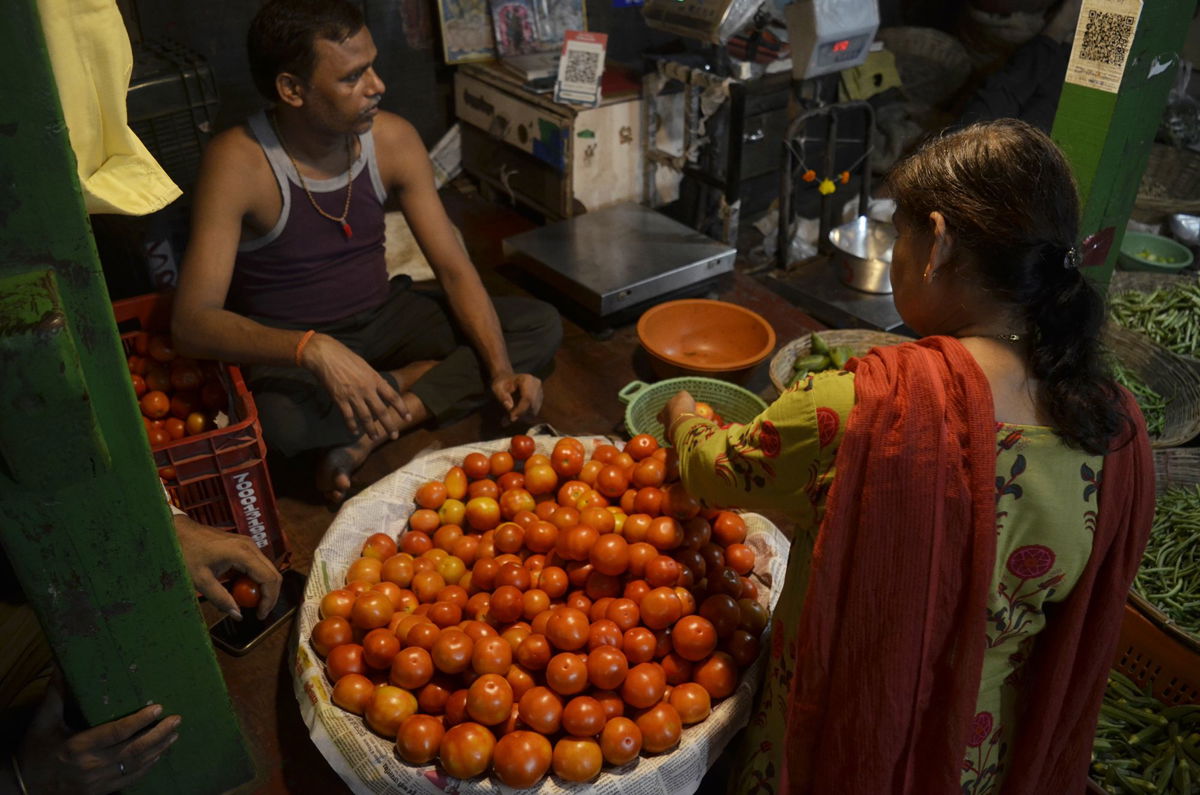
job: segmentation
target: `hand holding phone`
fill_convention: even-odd
[[[259,619],[254,612],[247,610],[239,622],[231,616],[224,617],[210,628],[210,635],[215,645],[236,656],[244,655],[258,644],[266,635],[289,619],[295,612],[302,600],[306,577],[295,570],[287,570],[282,574],[282,585],[277,602],[264,619]],[[235,589],[235,599],[239,596]]]
[[[220,583],[220,578],[230,570],[248,575],[261,586],[261,602],[258,607],[258,614],[264,618],[268,608],[273,604],[280,585],[280,575],[277,569],[260,551],[253,540],[241,534],[222,531],[200,524],[183,514],[174,516],[175,528],[188,572],[196,588],[216,607],[227,614],[240,616],[240,609],[235,597]]]

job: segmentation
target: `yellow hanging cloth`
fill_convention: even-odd
[[[133,62],[130,41],[115,0],[38,0],[37,4],[67,126],[88,213],[142,215],[158,211],[182,194],[127,124],[126,98]]]

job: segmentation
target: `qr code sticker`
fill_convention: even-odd
[[[597,74],[601,53],[584,51],[569,51],[565,67],[563,82],[574,83],[594,84],[597,80]]]
[[[1129,15],[1089,10],[1079,55],[1083,59],[1118,67],[1123,66],[1136,17]]]

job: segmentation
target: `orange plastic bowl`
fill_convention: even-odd
[[[775,347],[776,335],[770,324],[758,314],[735,304],[721,301],[701,299],[687,299],[667,302],[653,307],[642,314],[637,325],[638,338],[649,355],[656,374],[661,378],[691,375],[719,378],[740,383],[748,379],[756,367],[769,356]]]

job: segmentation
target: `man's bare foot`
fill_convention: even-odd
[[[316,481],[318,490],[332,506],[339,505],[346,497],[351,487],[351,476],[375,449],[391,438],[385,433],[378,433],[373,440],[369,434],[362,434],[354,443],[329,449],[318,466]],[[411,419],[407,422],[399,422],[402,431],[412,428],[428,419],[429,413],[419,398],[409,392],[404,392],[402,396],[408,407]]]
[[[365,434],[355,442],[349,445],[329,449],[318,466],[316,479],[318,490],[331,505],[338,505],[344,500],[351,487],[351,474],[358,469],[379,443]]]

